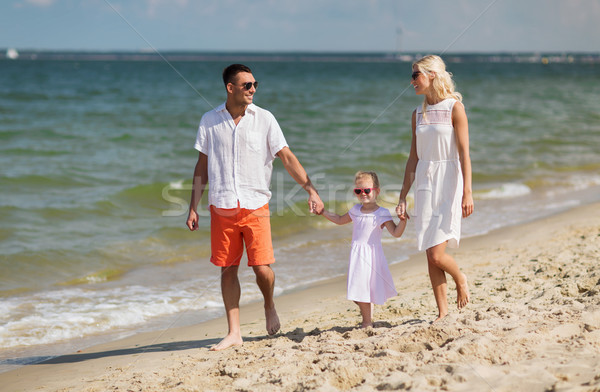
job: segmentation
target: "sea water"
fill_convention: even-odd
[[[200,207],[200,230],[191,233],[185,226],[193,170],[198,155],[193,146],[201,114],[221,104],[226,97],[220,74],[228,63],[242,61],[250,65],[259,84],[254,103],[271,111],[279,122],[291,148],[309,173],[328,209],[343,213],[356,201],[351,191],[356,170],[375,170],[382,184],[381,205],[394,211],[411,142],[411,113],[423,98],[415,95],[410,85],[411,63],[383,57],[337,56],[299,56],[289,55],[241,57],[234,55],[184,61],[153,59],[88,60],[84,55],[68,59],[0,61],[0,370],[76,349],[95,342],[140,331],[192,324],[222,315],[218,268],[210,265],[209,222],[205,196]],[[596,102],[600,92],[600,64],[591,62],[494,61],[495,57],[452,56],[447,66],[454,75],[468,115],[476,213],[463,221],[463,236],[474,236],[496,228],[520,223],[600,199],[600,114]],[[276,160],[272,183],[271,217],[276,260],[276,294],[309,286],[313,283],[345,273],[351,235],[351,226],[338,227],[307,212],[306,195]],[[417,251],[411,224],[402,239],[384,238],[384,248],[390,263],[400,262]],[[261,299],[250,268],[240,268],[243,303]]]

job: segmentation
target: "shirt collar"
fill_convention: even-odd
[[[246,113],[250,113],[255,114],[257,110],[257,106],[253,103],[247,106]],[[223,102],[222,104],[218,106],[215,110],[218,112],[222,112],[226,111],[226,102]]]

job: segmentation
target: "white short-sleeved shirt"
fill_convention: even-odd
[[[194,148],[208,156],[208,176],[209,186],[208,203],[218,208],[236,208],[239,200],[240,208],[257,209],[267,204],[271,196],[269,188],[272,172],[272,163],[279,151],[288,146],[282,131],[274,116],[268,111],[253,104],[248,105],[245,114],[236,126],[224,103],[218,107],[204,114],[200,123]]]

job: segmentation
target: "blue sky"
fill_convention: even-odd
[[[397,50],[416,52],[572,51],[600,52],[600,0],[298,0],[3,0],[0,6],[0,48],[79,50],[143,50],[250,51],[358,51],[393,52]]]

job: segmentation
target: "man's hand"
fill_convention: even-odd
[[[186,223],[188,228],[192,231],[194,231],[198,229],[198,215],[196,211],[192,209],[189,210],[188,218]]]
[[[312,192],[314,193],[311,193],[308,200],[309,208],[309,212],[314,214],[321,215],[324,209],[324,205],[317,192]]]

